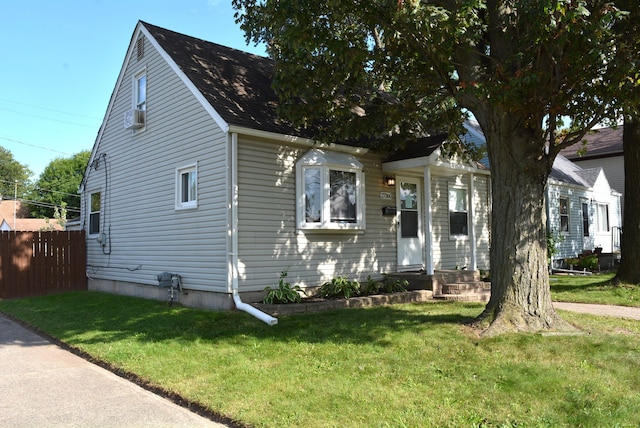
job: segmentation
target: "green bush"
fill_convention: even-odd
[[[383,285],[380,281],[375,280],[369,275],[366,282],[361,284],[360,295],[371,295],[379,293]]]
[[[280,277],[278,287],[274,289],[268,286],[264,289],[267,293],[263,300],[263,303],[268,304],[297,303],[301,301],[301,293],[307,295],[301,287],[297,285],[293,286],[288,282],[284,281],[288,274],[286,271],[282,271]]]
[[[325,298],[349,298],[360,294],[360,284],[356,281],[351,281],[344,277],[337,277],[328,282],[323,283],[318,290],[318,296]]]
[[[399,279],[393,280],[387,277],[383,283],[383,287],[382,288],[385,292],[389,293],[402,292],[406,291],[409,284],[408,280],[404,279]]]
[[[597,255],[593,254],[579,258],[577,266],[578,265],[579,268],[586,269],[592,271],[596,271],[598,268],[598,259]]]

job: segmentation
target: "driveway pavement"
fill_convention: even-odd
[[[0,316],[0,427],[7,427],[212,427],[224,427],[224,425],[213,422],[190,411],[59,347],[8,319]]]

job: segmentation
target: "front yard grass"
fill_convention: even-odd
[[[440,302],[342,310],[284,317],[273,328],[242,312],[211,312],[167,305],[162,302],[91,292],[81,292],[0,302],[1,310],[123,371],[134,373],[145,381],[196,402],[217,413],[254,427],[364,427],[476,427],[521,426],[529,427],[634,426],[640,425],[640,370],[631,369],[640,365],[640,322],[562,312],[564,318],[580,327],[586,334],[574,336],[550,336],[535,334],[520,334],[480,340],[464,325],[482,311],[484,305]]]
[[[640,286],[636,285],[621,284],[617,285],[612,283],[615,273],[604,273],[586,276],[578,275],[551,275],[550,281],[552,300],[557,301],[587,303],[616,305],[640,307]]]

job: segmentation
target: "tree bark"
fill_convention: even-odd
[[[640,185],[640,138],[640,116],[635,114],[625,115],[623,134],[624,170],[625,175],[624,206],[624,222],[621,246],[621,264],[615,279],[618,282],[634,284],[640,284]]]
[[[474,324],[483,329],[482,336],[489,336],[510,332],[526,332],[546,330],[568,331],[574,329],[557,315],[553,307],[550,292],[547,260],[545,195],[547,180],[554,156],[543,153],[539,141],[540,131],[529,127],[512,113],[497,110],[494,106],[487,115],[476,115],[486,137],[491,167],[492,199],[491,260],[491,297],[484,311]]]

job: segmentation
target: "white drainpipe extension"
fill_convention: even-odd
[[[231,135],[231,199],[230,219],[231,229],[231,247],[230,255],[232,259],[231,263],[232,275],[232,294],[234,303],[237,309],[246,312],[271,326],[276,325],[279,321],[270,315],[241,300],[238,289],[238,194],[238,176],[237,172],[238,164],[238,156],[237,152],[238,138],[238,134],[234,132]]]

